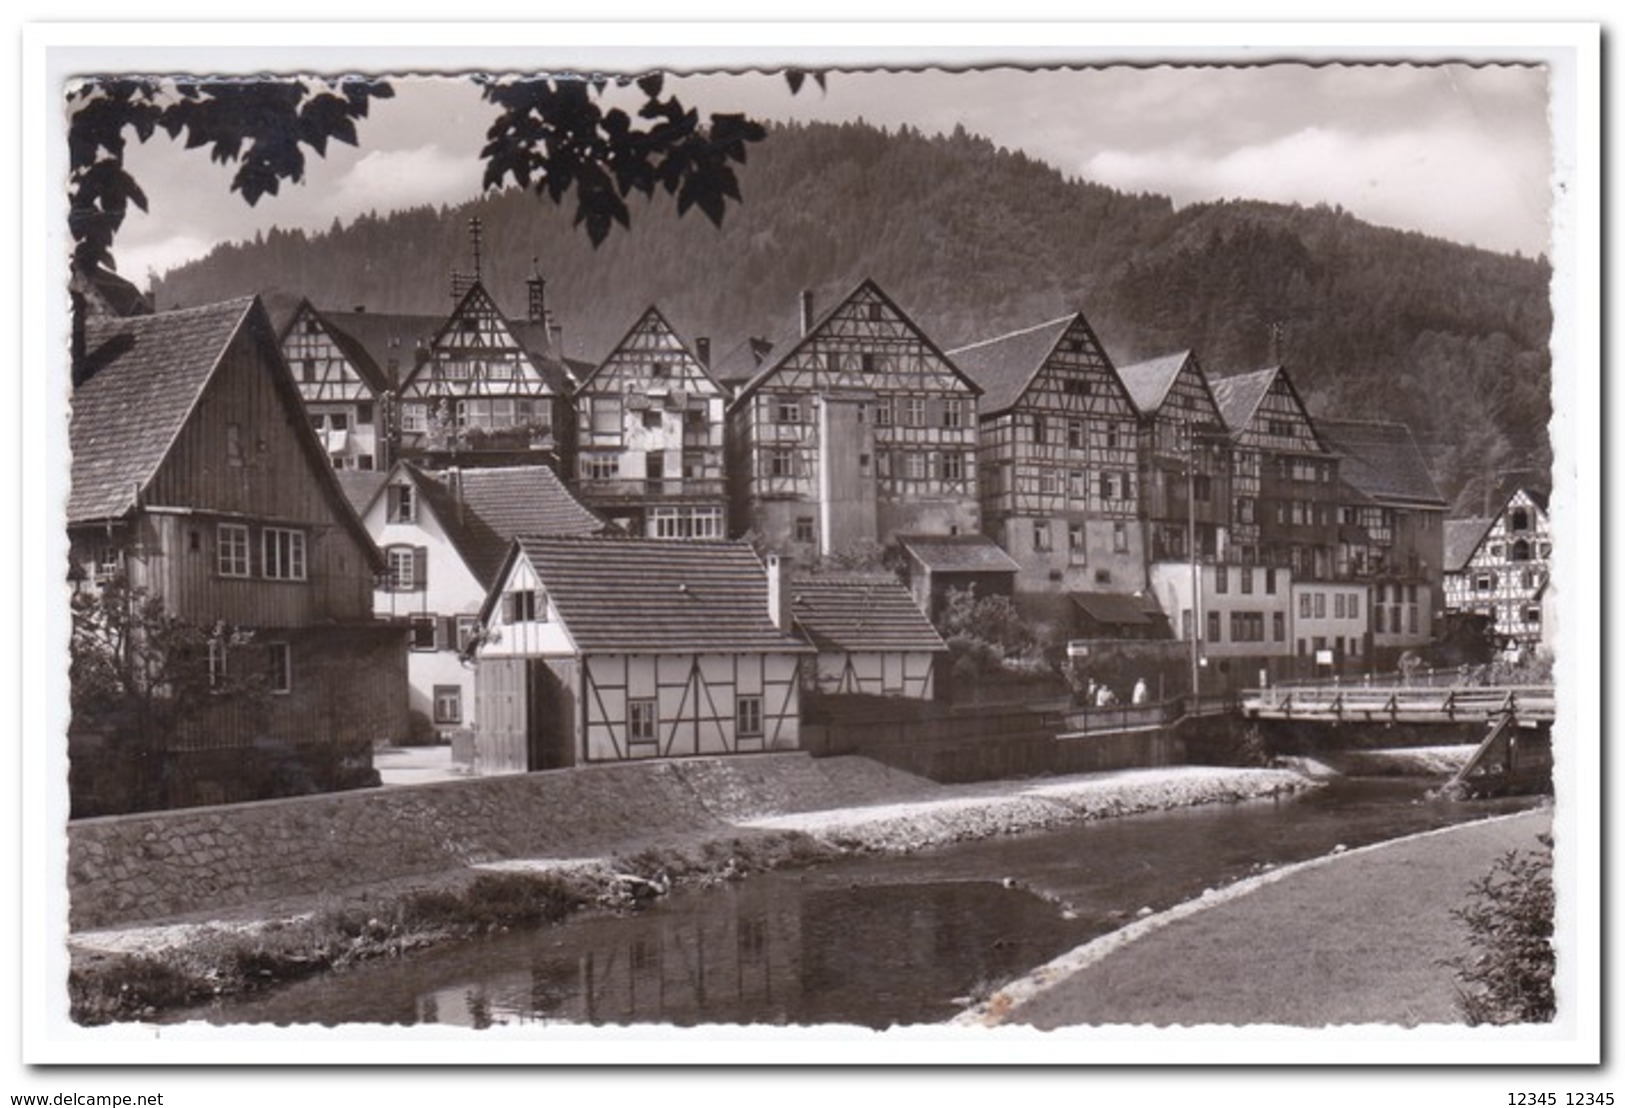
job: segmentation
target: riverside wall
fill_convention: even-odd
[[[148,921],[439,873],[503,859],[597,857],[692,834],[724,836],[735,832],[734,822],[759,816],[896,800],[930,792],[931,784],[859,758],[817,759],[795,752],[592,766],[567,770],[79,820],[69,825],[70,927],[79,930]]]

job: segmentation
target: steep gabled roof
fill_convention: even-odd
[[[370,564],[381,569],[383,558],[352,506],[310,424],[266,310],[258,298],[245,298],[197,308],[97,323],[86,327],[86,358],[97,366],[95,374],[74,392],[70,439],[73,456],[68,523],[117,518],[137,507],[143,490],[156,474],[220,366],[227,349],[239,341],[258,345],[272,390],[283,407],[282,415],[308,461],[307,477],[315,482],[337,521],[350,530]]]
[[[1019,564],[990,538],[980,535],[899,535],[896,540],[901,547],[933,572],[981,572],[1014,573],[1020,569]]]
[[[769,618],[767,572],[755,552],[744,542],[679,542],[641,539],[523,536],[515,540],[481,612],[487,620],[514,565],[521,556],[529,562],[581,654],[760,652],[810,653],[809,647],[778,629]]]
[[[320,314],[337,341],[344,345],[347,353],[357,347],[372,364],[387,389],[396,390],[410,376],[423,354],[423,347],[442,322],[441,317],[413,314],[398,314],[367,311],[344,311],[322,310]],[[396,363],[393,372],[388,368],[391,360]]]
[[[1067,329],[1078,317],[1073,315],[1046,322],[948,352],[956,363],[983,388],[984,394],[980,414],[984,416],[1003,411],[1015,405],[1044,364]]]
[[[789,586],[791,612],[795,623],[821,652],[907,651],[943,651],[948,649],[938,633],[916,604],[906,587],[891,574],[822,574],[794,579]]]
[[[308,299],[303,299],[280,333],[281,341],[285,344],[289,334],[299,321],[301,314],[308,313],[317,320],[367,387],[376,395],[390,390],[393,386],[381,363],[376,360],[369,349],[354,336],[332,321],[327,314],[316,308]]]
[[[1483,517],[1469,517],[1460,519],[1446,519],[1444,528],[1443,572],[1459,572],[1464,571],[1494,523],[1494,519]]]
[[[1136,408],[1144,415],[1154,414],[1162,405],[1180,372],[1192,355],[1190,349],[1146,360],[1118,369],[1118,374],[1127,389]]]
[[[673,324],[668,316],[657,305],[650,305],[633,323],[602,360],[580,379],[577,391],[586,391],[599,374],[644,326],[646,322],[653,320],[675,339],[702,375],[716,387],[719,394],[727,398],[729,391],[698,356],[689,343]]]
[[[399,466],[411,479],[472,574],[488,589],[494,584],[513,540],[520,535],[549,536],[585,536],[618,533],[618,529],[578,501],[548,466],[537,465],[465,469],[454,472],[426,470],[407,462]]]
[[[1226,425],[1233,432],[1241,432],[1251,424],[1260,404],[1274,382],[1279,366],[1210,381],[1210,387]]]
[[[833,317],[861,293],[869,291],[890,309],[921,342],[946,365],[950,372],[968,387],[974,395],[980,396],[983,390],[927,335],[911,317],[898,306],[872,278],[865,278],[846,296],[838,300],[802,335],[771,344],[770,351],[761,369],[752,377],[735,388],[733,402],[737,403],[754,391],[807,343],[816,338]]]
[[[335,475],[349,503],[358,516],[364,516],[387,482],[389,474],[383,470],[335,470]]]
[[[151,481],[186,422],[224,354],[256,304],[251,297],[182,311],[89,321],[86,326],[86,358],[94,373],[73,395],[70,440],[73,455],[67,517],[70,523],[120,517],[136,506],[141,490]]]
[[[1315,424],[1328,448],[1341,456],[1340,473],[1343,480],[1359,492],[1380,503],[1443,509],[1446,504],[1407,425],[1397,422],[1317,419]]]

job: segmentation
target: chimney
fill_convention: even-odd
[[[781,631],[787,634],[791,632],[792,616],[790,603],[788,575],[784,568],[781,556],[776,554],[766,554],[765,559],[767,574],[767,594],[768,616],[771,622]]]
[[[709,369],[711,362],[711,347],[710,338],[706,336],[695,337],[695,351],[697,359],[705,368]]]
[[[447,469],[446,477],[447,487],[456,504],[457,517],[459,525],[466,525],[466,516],[460,468],[454,466]]]
[[[554,354],[562,360],[564,355],[562,332],[562,326],[550,314],[546,319],[546,325],[549,341]]]
[[[813,292],[809,289],[803,289],[800,294],[800,312],[801,334],[804,338],[813,327]]]

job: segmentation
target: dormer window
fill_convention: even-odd
[[[395,484],[388,487],[388,522],[397,523],[411,523],[416,521],[416,500],[414,487],[406,484]]]

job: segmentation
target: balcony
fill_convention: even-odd
[[[722,479],[666,478],[620,478],[604,479],[582,478],[575,483],[579,495],[590,500],[608,502],[640,502],[655,499],[686,500],[710,499],[721,500],[725,495],[725,485]]]

